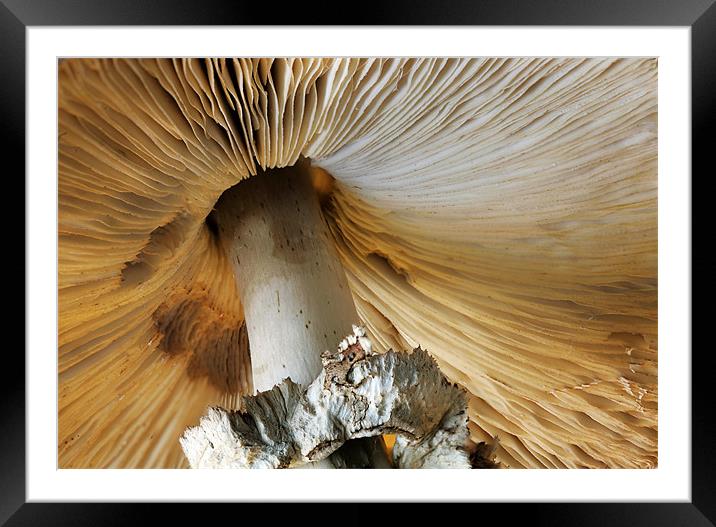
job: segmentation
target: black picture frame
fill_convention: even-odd
[[[270,5],[246,7],[243,3],[206,0],[134,0],[107,2],[96,0],[0,0],[0,102],[6,154],[15,160],[13,178],[25,198],[24,179],[18,176],[25,171],[25,40],[27,26],[196,25],[300,24],[317,25],[314,13],[321,12],[323,25],[418,25],[687,26],[691,27],[692,77],[692,172],[700,171],[705,180],[708,153],[712,148],[709,134],[716,97],[716,0],[463,0],[448,2],[398,0],[385,5],[363,2],[353,15],[347,15],[348,8],[340,2],[318,6],[282,3],[279,11]],[[490,511],[512,521],[520,517],[523,524],[572,525],[688,526],[713,525],[716,520],[716,469],[711,442],[714,438],[713,392],[710,385],[712,354],[709,346],[698,348],[692,345],[693,350],[672,350],[692,355],[692,424],[691,503],[526,504],[471,505],[466,515],[475,522]],[[25,503],[25,362],[19,354],[7,350],[6,371],[0,383],[0,525],[126,525],[150,518],[148,509],[157,510],[162,523],[170,524],[177,520],[204,522],[228,506],[212,509],[211,516],[182,504]],[[342,505],[341,523],[366,516],[364,505]],[[692,321],[705,318],[709,309],[692,312]],[[383,522],[393,515],[407,522],[406,512],[395,512],[379,520]],[[692,237],[705,228],[702,223],[694,222]],[[242,503],[242,515],[255,516],[260,511],[248,511]],[[303,507],[291,506],[291,515],[299,515]],[[412,504],[411,510],[423,515],[422,508]],[[24,236],[13,247],[26,245]],[[290,501],[290,495],[276,499]]]

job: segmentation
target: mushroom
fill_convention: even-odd
[[[655,467],[657,462],[657,382],[656,59],[641,58],[460,58],[327,59],[67,59],[59,66],[59,467],[187,467],[178,439],[185,430],[198,424],[208,405],[239,411],[247,396],[279,384],[285,378],[310,387],[321,370],[320,352],[334,349],[354,324],[362,323],[378,359],[391,350],[426,349],[448,379],[466,389],[470,439],[495,448],[496,460],[506,467]],[[285,259],[311,253],[321,258],[292,264],[305,286],[284,297],[269,288],[251,288],[273,274],[265,252],[242,251],[243,243],[277,248]],[[262,208],[271,209],[250,227],[231,210]],[[272,202],[239,198],[244,191],[281,188]],[[290,354],[277,339],[258,337],[277,333],[300,344],[302,353]],[[326,242],[306,247],[316,237]]]

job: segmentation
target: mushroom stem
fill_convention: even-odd
[[[287,378],[302,385],[310,384],[322,369],[321,351],[335,349],[340,340],[359,320],[345,274],[324,222],[317,195],[311,183],[308,161],[303,160],[291,167],[271,170],[241,182],[224,193],[215,208],[219,234],[233,267],[244,310],[250,348],[254,389],[258,392],[267,391]],[[384,456],[381,448],[375,448],[373,439],[367,439],[364,459]],[[356,460],[355,445],[351,445],[351,453],[350,458]],[[355,464],[344,460],[343,464]]]

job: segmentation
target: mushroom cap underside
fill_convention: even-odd
[[[587,58],[404,58],[396,59],[68,59],[59,64],[59,467],[186,467],[177,438],[212,404],[232,408],[252,389],[248,340],[232,270],[216,238],[210,212],[221,194],[244,178],[309,157],[326,198],[324,214],[343,263],[359,313],[378,351],[426,348],[449,378],[469,390],[470,433],[477,442],[498,439],[497,460],[510,467],[655,467],[657,462],[657,63],[655,59]]]

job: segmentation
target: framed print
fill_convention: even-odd
[[[710,525],[714,517],[708,355],[691,349],[691,172],[705,156],[713,88],[715,8],[707,1],[655,6],[644,2],[471,5],[394,4],[369,20],[363,8],[352,23],[316,25],[292,6],[268,18],[213,2],[107,6],[86,3],[3,1],[3,101],[10,150],[26,175],[26,356],[4,383],[0,518],[8,524],[123,524],[147,502],[344,502],[353,516],[373,501],[519,503],[528,521],[551,524]],[[165,514],[191,517],[184,507],[164,506]]]

